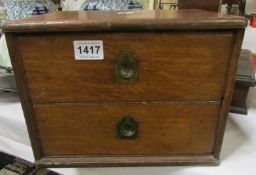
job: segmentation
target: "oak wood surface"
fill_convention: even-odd
[[[199,166],[205,165],[210,166],[208,165],[214,166],[219,165],[220,161],[212,155],[203,155],[191,156],[186,156],[93,156],[95,157],[87,156],[89,157],[83,156],[75,156],[71,157],[65,156],[45,157],[35,163],[41,167],[59,167],[60,165],[63,167],[102,167],[117,166],[115,167],[124,166],[167,166],[174,165],[172,166],[197,165],[201,165]]]
[[[246,20],[239,17],[221,15],[216,13],[194,10],[180,10],[174,13],[142,11],[138,13],[120,14],[113,12],[98,13],[94,12],[77,12],[55,13],[18,21],[6,24],[4,28],[13,65],[34,153],[37,163],[41,166],[61,167],[76,166],[125,166],[160,165],[199,165],[218,164],[221,146],[228,112],[234,85],[236,66],[242,42]],[[139,88],[135,88],[139,83],[132,84],[133,88],[123,88],[129,84],[123,85],[122,92],[130,92],[132,100],[127,95],[126,100],[118,93],[107,85],[102,83],[104,87],[114,94],[108,102],[109,94],[102,95],[107,91],[99,91],[98,81],[96,77],[102,76],[106,80],[112,78],[113,61],[123,46],[134,49],[136,58],[140,59],[145,76],[139,77],[139,81],[144,80],[152,85],[155,81],[168,93],[166,98],[163,91],[156,88],[152,90],[145,84],[141,86],[153,94],[147,95]],[[71,39],[93,39],[100,36],[109,41],[106,47],[111,51],[101,65],[97,62],[86,65],[74,61]],[[126,113],[132,114],[140,123],[139,136],[136,141],[119,142],[116,136],[116,121]],[[169,83],[176,82],[178,86],[167,88],[166,77]],[[186,87],[193,88],[197,93],[197,98],[194,92],[188,93]],[[85,93],[75,86],[91,89]],[[158,43],[158,48],[151,43],[152,39]],[[171,42],[176,41],[180,38],[181,42],[176,45]],[[83,97],[86,93],[91,99],[87,100]],[[160,98],[150,98],[158,93]],[[176,76],[183,80],[183,86]],[[186,56],[185,52],[190,53],[191,57]],[[120,35],[123,42],[117,40]],[[86,88],[84,83],[90,80]],[[176,90],[179,96],[173,95]],[[85,77],[89,71],[90,77]],[[121,97],[119,101],[112,100]],[[143,52],[138,52],[139,47]],[[56,49],[60,54],[56,55]],[[190,81],[190,85],[185,81]]]
[[[99,155],[202,155],[211,154],[213,150],[213,145],[215,132],[220,104],[216,102],[207,104],[193,103],[182,104],[155,103],[141,104],[137,103],[133,104],[99,104],[79,105],[75,104],[71,105],[36,105],[35,109],[39,134],[41,140],[43,156],[52,156]],[[138,123],[138,137],[134,139],[120,139],[117,135],[117,124],[121,118],[126,115],[131,115]]]
[[[226,80],[223,99],[220,110],[220,115],[218,123],[216,130],[215,140],[215,144],[213,153],[216,158],[219,158],[222,144],[223,140],[226,123],[230,106],[232,98],[232,95],[234,90],[237,66],[239,59],[242,44],[245,30],[243,29],[244,30],[240,30],[234,31],[234,38],[232,50],[232,55],[229,64],[230,65],[227,73],[228,73]]]
[[[6,41],[8,45],[8,48],[14,72],[15,72],[15,76],[17,87],[19,91],[19,95],[25,118],[26,123],[28,130],[33,152],[36,160],[42,157],[41,153],[40,140],[37,133],[36,118],[32,117],[33,116],[34,116],[32,104],[30,96],[27,85],[26,77],[24,75],[24,70],[22,61],[20,56],[18,43],[17,42],[17,35],[11,34],[13,35],[6,34]]]
[[[213,12],[193,9],[191,10],[184,10],[170,11],[161,10],[157,11],[151,10],[144,10],[124,12],[116,12],[112,11],[106,12],[103,11],[99,12],[86,12],[82,11],[76,12],[58,12],[14,21],[4,24],[3,28],[4,32],[43,32],[84,31],[90,32],[109,31],[150,31],[160,31],[164,30],[166,31],[176,29],[182,30],[187,29],[225,29],[244,28],[247,23],[247,19],[243,17],[220,14]]]
[[[224,87],[225,78],[231,51],[233,37],[231,33],[224,32],[182,33],[174,32],[176,33],[120,33],[116,34],[100,33],[92,35],[85,34],[38,35],[19,37],[18,40],[25,70],[29,89],[32,101],[37,103],[54,102],[89,102],[136,101],[203,100],[220,100],[222,96],[222,90]],[[130,52],[139,61],[138,81],[130,84],[114,82],[114,65],[115,61],[122,52]],[[104,46],[104,61],[78,61],[74,59],[74,49],[73,40],[103,40]]]

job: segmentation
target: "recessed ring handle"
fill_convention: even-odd
[[[138,61],[133,57],[131,53],[127,52],[124,52],[118,57],[115,63],[115,73],[114,71],[115,82],[129,83],[133,83],[133,82],[137,81],[138,77]]]
[[[117,127],[117,133],[119,138],[124,139],[132,139],[137,137],[138,133],[138,124],[136,120],[129,116],[125,116],[118,122]]]

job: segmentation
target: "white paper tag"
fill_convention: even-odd
[[[74,41],[74,46],[75,60],[103,60],[104,58],[103,41],[101,40],[86,40],[82,41]]]

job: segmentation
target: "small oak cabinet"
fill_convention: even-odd
[[[48,167],[83,166],[140,166],[171,165],[215,165],[219,163],[219,155],[232,93],[234,86],[235,74],[246,22],[245,18],[221,15],[217,13],[198,10],[179,10],[174,12],[166,11],[99,12],[58,12],[11,22],[4,25],[5,32],[23,108],[37,165]],[[77,47],[75,43],[82,44]]]

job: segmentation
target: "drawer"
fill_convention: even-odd
[[[202,103],[182,103],[178,104],[168,103],[132,103],[92,104],[88,105],[84,104],[77,105],[73,104],[59,105],[35,105],[35,112],[37,120],[37,128],[41,144],[43,156],[106,155],[201,155],[212,154],[213,148],[214,138],[220,105],[219,103]]]
[[[19,45],[27,80],[29,90],[33,102],[83,102],[124,101],[137,102],[141,101],[202,100],[220,100],[225,83],[227,70],[232,47],[232,33],[216,33],[206,32],[196,33],[184,32],[182,33],[108,33],[76,34],[36,34],[32,36],[22,36],[18,38]],[[104,45],[104,60],[100,61],[79,61],[75,60],[73,42],[76,40],[102,40]],[[129,52],[138,61],[137,74],[137,79],[133,83],[117,82],[115,79],[115,66],[117,58],[124,52]]]

